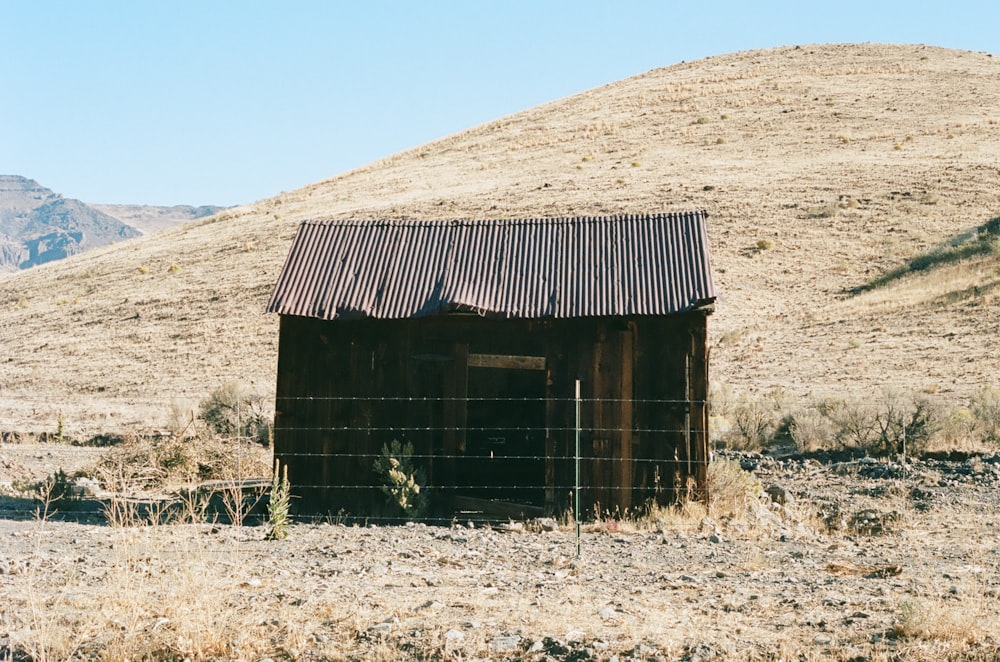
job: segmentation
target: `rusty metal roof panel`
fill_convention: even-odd
[[[711,272],[704,211],[686,213],[489,221],[308,221],[301,224],[267,308],[268,312],[332,320],[366,318],[401,319],[463,311],[509,318],[561,318],[611,316],[666,315],[685,311],[715,301],[716,292]]]

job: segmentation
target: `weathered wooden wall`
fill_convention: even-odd
[[[534,489],[510,489],[510,500],[524,499],[556,515],[568,509],[574,480],[575,407],[572,401],[576,379],[582,383],[582,480],[585,515],[639,508],[653,500],[666,504],[683,495],[690,481],[703,488],[708,460],[706,399],[708,386],[705,311],[667,317],[633,318],[591,318],[557,321],[484,319],[470,314],[412,320],[332,322],[282,316],[277,388],[275,454],[288,468],[299,511],[377,516],[395,515],[379,488],[372,466],[383,445],[394,439],[410,441],[435,495],[436,515],[446,516],[453,495],[474,493],[497,498],[496,488],[477,490],[464,479],[474,472],[481,481],[487,468],[463,456],[476,431],[467,430],[470,373],[475,379],[502,364],[518,371],[544,369],[532,398],[544,396],[544,413],[538,415],[537,474],[530,461],[523,460]]]

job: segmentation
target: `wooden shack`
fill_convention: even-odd
[[[274,446],[276,459],[286,466],[299,512],[391,517],[402,514],[382,488],[387,480],[375,470],[375,461],[393,441],[412,444],[411,465],[419,469],[432,514],[445,518],[460,510],[499,515],[560,514],[569,506],[576,479],[577,434],[580,440],[581,493],[585,513],[633,510],[655,501],[662,504],[705,486],[708,454],[707,420],[708,366],[706,322],[716,296],[710,266],[704,212],[499,221],[323,221],[302,223],[267,309],[281,315]],[[575,390],[580,382],[579,427]]]

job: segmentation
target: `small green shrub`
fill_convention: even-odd
[[[772,249],[774,247],[774,243],[770,240],[766,239],[761,239],[756,242],[756,247],[758,251],[764,251]]]
[[[418,518],[426,508],[426,494],[421,492],[421,484],[425,482],[424,471],[414,466],[412,459],[413,447],[409,441],[403,444],[394,439],[390,445],[383,444],[381,456],[375,459],[373,469],[382,482],[381,490],[386,494],[390,503],[398,507],[407,518]]]
[[[266,539],[273,540],[282,540],[287,538],[291,521],[289,513],[290,503],[290,484],[288,478],[287,465],[282,466],[280,461],[275,461],[272,483],[268,505],[268,522],[269,528]]]
[[[61,467],[43,481],[36,486],[36,490],[37,496],[40,500],[53,502],[71,498],[75,496],[73,486],[71,479]]]

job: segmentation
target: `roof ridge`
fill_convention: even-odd
[[[344,227],[365,225],[378,226],[467,225],[493,225],[548,224],[643,221],[654,219],[681,220],[696,216],[708,218],[709,214],[704,210],[690,210],[684,211],[573,216],[547,217],[493,218],[476,219],[472,218],[385,219],[305,219],[300,225],[311,225],[340,226]]]

